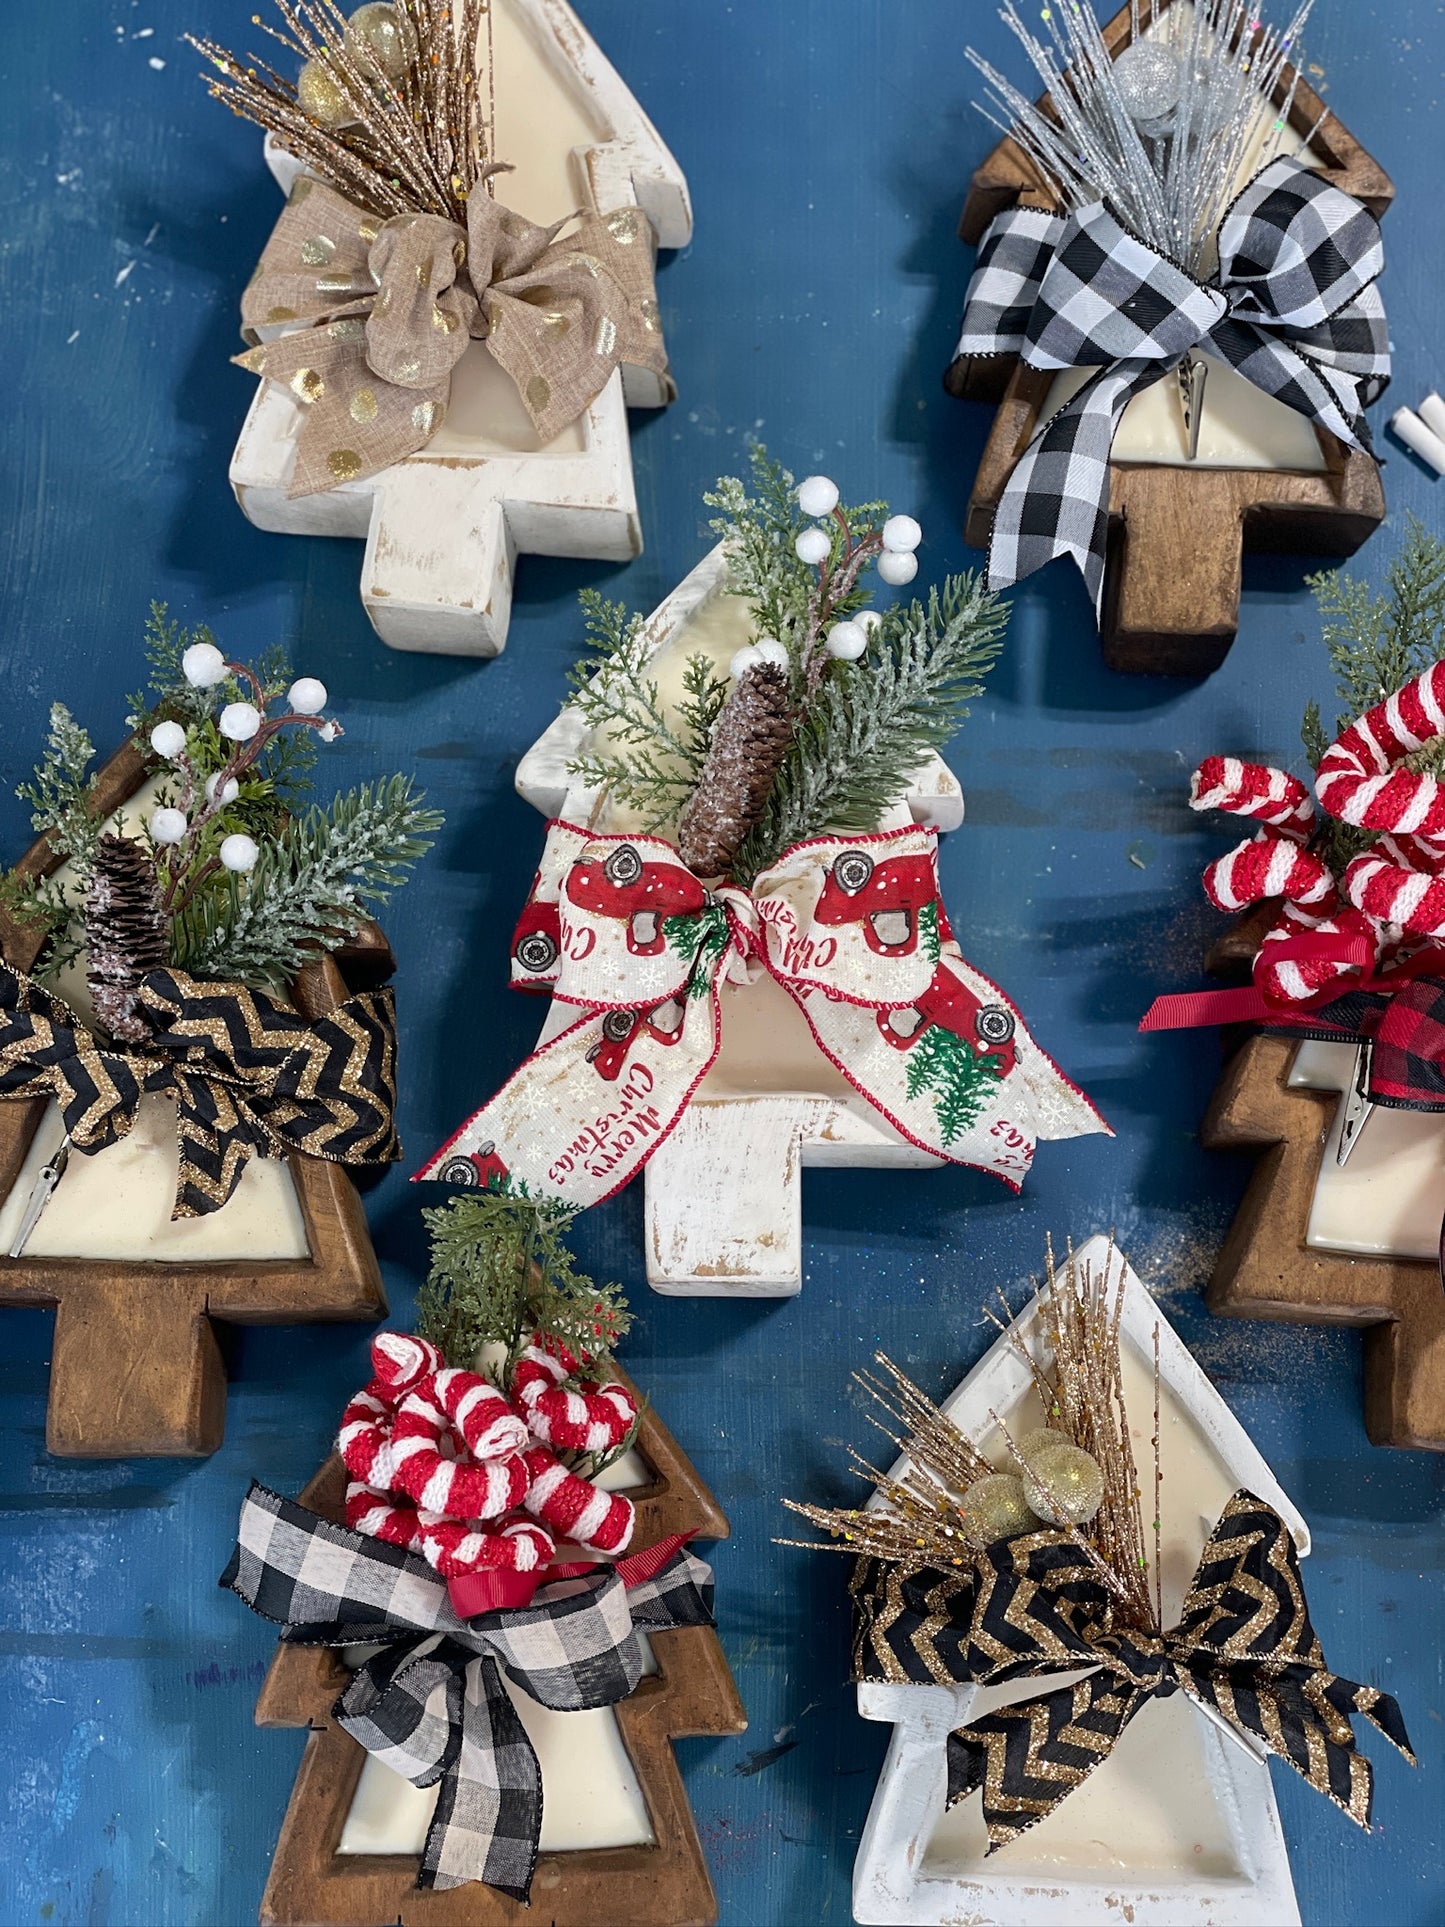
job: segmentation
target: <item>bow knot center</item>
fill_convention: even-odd
[[[457,224],[438,215],[420,213],[393,217],[381,226],[368,253],[368,269],[378,289],[366,325],[366,360],[373,373],[382,380],[406,389],[430,389],[447,379],[479,323],[480,310],[468,269],[468,237]]]

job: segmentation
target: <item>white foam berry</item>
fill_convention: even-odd
[[[208,802],[215,804],[219,800],[222,806],[227,805],[236,800],[239,794],[239,782],[234,778],[227,778],[222,787],[221,774],[217,772],[206,778],[205,791]]]
[[[756,652],[761,662],[782,670],[787,670],[790,666],[790,659],[786,646],[776,639],[769,637],[759,639],[755,646]]]
[[[759,649],[752,645],[745,645],[736,652],[729,663],[729,673],[736,680],[751,670],[761,666],[764,659]]]
[[[170,719],[159,723],[152,729],[149,740],[151,747],[158,756],[174,761],[182,756],[186,749],[186,731],[180,724]]]
[[[883,617],[880,611],[870,608],[860,611],[852,620],[862,627],[870,639],[882,625]]]
[[[190,645],[183,653],[181,665],[186,681],[195,688],[210,688],[221,682],[227,674],[225,658],[219,648],[209,642]]]
[[[261,714],[255,705],[247,702],[238,702],[224,706],[218,721],[218,728],[223,737],[236,742],[248,742],[255,736],[261,727]]]
[[[885,551],[879,558],[877,566],[879,577],[890,586],[902,586],[912,581],[917,574],[918,564],[916,555],[906,552]]]
[[[922,531],[918,522],[912,517],[900,514],[892,516],[884,523],[881,533],[882,546],[885,552],[910,553],[918,547],[922,539]]]
[[[220,860],[225,870],[244,874],[253,869],[259,854],[258,845],[250,836],[243,833],[233,833],[222,840],[219,852]]]
[[[318,715],[325,707],[328,700],[328,692],[324,683],[313,677],[302,677],[293,683],[288,692],[287,703],[293,712],[303,715]]]
[[[830,478],[820,475],[807,477],[798,487],[796,493],[799,505],[805,515],[814,518],[821,518],[831,514],[839,500],[839,488]]]
[[[153,843],[157,845],[172,845],[180,843],[187,833],[188,823],[184,811],[171,807],[162,807],[153,812],[149,821],[149,831]]]
[[[796,538],[795,551],[800,560],[811,566],[816,566],[826,561],[831,549],[831,539],[823,528],[812,527],[803,531]]]
[[[825,647],[829,655],[842,660],[855,660],[862,656],[867,647],[868,639],[867,631],[856,621],[845,620],[834,624],[830,627],[825,640]]]

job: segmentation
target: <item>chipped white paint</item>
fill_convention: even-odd
[[[377,632],[394,648],[492,656],[505,646],[518,552],[628,560],[642,548],[631,461],[627,406],[658,406],[667,398],[656,375],[629,367],[618,372],[576,424],[544,447],[537,442],[514,390],[482,343],[473,342],[455,372],[449,420],[427,448],[371,478],[312,496],[288,499],[302,404],[272,383],[260,383],[232,458],[230,478],[240,506],[256,526],[281,532],[363,538],[362,599]],[[603,211],[634,204],[647,214],[664,249],[688,245],[692,211],[683,174],[638,104],[564,0],[496,0],[492,9],[498,155],[515,167],[497,185],[505,202],[538,223],[551,223],[584,206]],[[289,191],[299,164],[268,139],[266,159],[282,188]]]
[[[817,1049],[800,1013],[779,985],[766,978],[753,986],[724,988],[724,1046],[678,1127],[644,1168],[647,1276],[654,1289],[670,1295],[787,1296],[800,1290],[802,1265],[801,1174],[803,1166],[936,1166],[940,1161],[898,1137]],[[723,665],[752,632],[748,605],[726,591],[726,563],[720,546],[709,553],[649,618],[645,631],[664,703],[677,694],[686,657],[703,652]],[[581,714],[570,706],[563,711],[518,765],[516,789],[548,818],[557,816],[611,830],[636,829],[638,821],[567,774],[589,735]],[[935,755],[916,772],[905,798],[883,819],[880,829],[921,823],[947,831],[963,821],[963,794],[950,769]],[[554,1004],[542,1033],[544,1041],[571,1020],[565,1008]]]
[[[1124,1927],[1293,1927],[1299,1916],[1268,1765],[1181,1694],[1143,1708],[1114,1753],[1053,1815],[989,1857],[978,1798],[945,1812],[947,1735],[992,1707],[1035,1695],[1044,1683],[1034,1678],[999,1687],[863,1684],[857,1688],[860,1713],[895,1728],[855,1862],[852,1909],[860,1924],[969,1922],[971,1927]],[[1112,1277],[1123,1294],[1124,1384],[1135,1454],[1147,1485],[1151,1475],[1153,1333],[1160,1345],[1164,1615],[1170,1624],[1218,1511],[1241,1485],[1277,1509],[1303,1558],[1309,1552],[1309,1529],[1239,1424],[1132,1272],[1115,1254]],[[944,1404],[949,1416],[992,1459],[1002,1464],[1001,1441],[989,1413],[998,1412],[1011,1429],[1040,1422],[1027,1369],[1002,1336]],[[1015,1322],[1036,1357],[1044,1344],[1035,1297]],[[1101,1270],[1109,1246],[1100,1236],[1083,1245],[1078,1258]],[[1048,1685],[1081,1676],[1049,1676]]]

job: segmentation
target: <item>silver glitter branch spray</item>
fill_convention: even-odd
[[[1052,104],[1045,112],[976,53],[965,50],[989,88],[979,111],[1018,143],[1067,208],[1076,209],[1103,199],[1122,223],[1161,254],[1198,276],[1209,270],[1216,231],[1245,176],[1275,158],[1294,103],[1298,47],[1312,0],[1300,5],[1281,32],[1263,21],[1254,0],[1200,0],[1153,13],[1158,25],[1145,36],[1146,10],[1133,0],[1131,43],[1114,60],[1091,8],[1077,0],[1054,0],[1041,9],[1047,37],[1039,39],[1010,0],[999,15],[1024,48]]]

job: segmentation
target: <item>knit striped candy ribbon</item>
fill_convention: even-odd
[[[452,1586],[459,1610],[524,1603],[551,1566],[560,1539],[611,1556],[625,1550],[635,1522],[632,1502],[572,1472],[553,1449],[598,1454],[620,1445],[636,1422],[637,1406],[625,1386],[577,1380],[578,1362],[535,1343],[524,1350],[512,1373],[513,1400],[480,1374],[446,1366],[437,1348],[416,1336],[384,1331],[372,1342],[373,1381],[353,1397],[344,1412],[337,1445],[349,1475],[345,1519],[351,1528],[422,1555]]]

